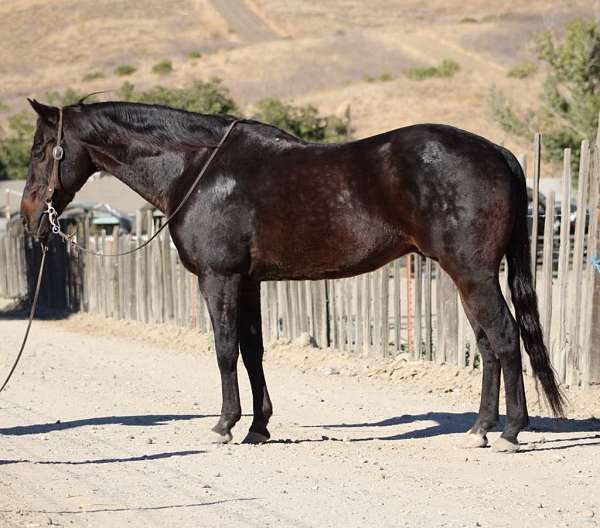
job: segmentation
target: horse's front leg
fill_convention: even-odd
[[[213,427],[211,440],[216,443],[226,443],[232,440],[231,429],[241,417],[241,409],[237,373],[237,364],[239,352],[239,337],[238,333],[240,276],[236,275],[228,277],[222,276],[209,271],[204,273],[199,279],[200,289],[207,303],[213,328],[218,365],[220,371],[222,388],[222,404],[221,415],[217,424]]]

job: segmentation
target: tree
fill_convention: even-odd
[[[218,78],[207,81],[195,81],[189,86],[181,88],[168,88],[161,86],[156,86],[145,91],[136,91],[133,84],[125,81],[118,92],[118,96],[121,100],[151,104],[159,104],[205,114],[229,114],[240,115],[240,110],[227,89]],[[298,106],[283,103],[275,99],[269,98],[258,102],[254,118],[280,127],[305,140],[331,142],[346,139],[348,135],[348,126],[338,117],[331,115],[320,116],[318,109],[312,105]],[[0,179],[21,179],[26,178],[33,135],[35,128],[34,116],[32,112],[23,112],[9,118],[7,133],[0,137]],[[64,106],[78,103],[85,95],[72,89],[68,89],[63,92],[51,92],[46,95],[49,104]]]
[[[133,84],[125,82],[118,91],[119,98],[126,101],[165,105],[190,111],[206,114],[238,114],[239,110],[235,102],[230,95],[229,90],[221,84],[221,79],[214,78],[209,81],[195,81],[188,87],[171,89],[161,86],[156,86],[146,91],[136,92]]]
[[[344,140],[348,135],[348,127],[339,117],[332,115],[321,116],[317,108],[311,105],[299,106],[284,103],[274,98],[266,98],[259,101],[256,105],[253,117],[263,122],[274,125],[298,137],[308,141],[325,142],[332,142]]]
[[[566,25],[564,35],[560,37],[549,31],[539,34],[534,40],[534,47],[540,60],[546,63],[547,73],[544,83],[542,101],[538,110],[521,113],[513,109],[514,105],[499,92],[492,89],[489,100],[491,113],[507,132],[525,136],[532,130],[542,130],[545,149],[552,159],[561,159],[564,148],[570,147],[575,155],[573,162],[577,162],[580,143],[583,139],[593,139],[598,125],[598,115],[600,111],[600,27],[595,20],[575,19]]]
[[[8,119],[8,134],[0,139],[0,180],[13,179],[25,179],[27,174],[33,135],[35,128],[31,117],[27,112],[23,112],[14,115]]]

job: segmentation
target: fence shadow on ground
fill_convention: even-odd
[[[42,434],[80,427],[99,425],[145,426],[145,427],[165,425],[170,422],[207,418],[218,418],[219,415],[205,414],[173,414],[171,415],[144,415],[97,417],[63,422],[59,421],[51,423],[38,424],[34,424],[23,426],[16,426],[8,428],[0,428],[0,436],[4,435],[9,436],[20,436]]]

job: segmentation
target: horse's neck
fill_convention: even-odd
[[[158,147],[144,142],[137,138],[125,139],[121,142],[107,142],[102,138],[86,139],[88,150],[97,169],[105,171],[115,176],[160,210],[167,213],[170,194],[176,186],[177,181],[184,173],[187,167],[192,168],[196,160],[202,160],[207,150],[201,148],[205,145],[215,143],[214,138],[207,135],[208,138],[198,137],[198,152],[191,155],[189,149],[182,149],[180,145],[175,144]],[[203,119],[207,129],[215,127],[214,123],[209,121],[210,116],[198,116],[198,119]],[[124,129],[122,137],[127,138],[129,132]]]
[[[139,194],[145,199],[164,213],[167,209],[169,195],[177,178],[181,176],[185,168],[185,161],[183,153],[169,150],[160,150],[139,149],[132,145],[124,145],[117,149],[104,146],[95,146],[91,150],[91,155],[97,168],[113,175]]]

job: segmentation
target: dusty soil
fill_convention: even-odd
[[[567,421],[552,420],[531,404],[532,427],[521,435],[522,451],[514,455],[495,454],[489,449],[466,451],[455,447],[474,418],[479,376],[443,366],[345,357],[333,351],[322,351],[294,344],[269,344],[266,369],[276,412],[271,424],[272,442],[262,446],[229,445],[216,448],[204,442],[205,433],[214,423],[220,404],[219,380],[210,338],[187,330],[112,321],[96,317],[78,316],[63,321],[36,321],[26,355],[13,381],[0,400],[0,526],[281,526],[428,526],[598,526],[600,509],[597,491],[600,484],[600,423],[591,416],[600,411],[598,390],[567,390],[573,404]],[[24,329],[23,319],[0,320],[0,367],[5,373]],[[244,372],[240,371],[243,406],[248,413],[251,396]],[[234,442],[242,438],[252,418],[246,414],[235,429]],[[530,401],[536,393],[528,386]],[[490,433],[492,443],[500,432]]]

